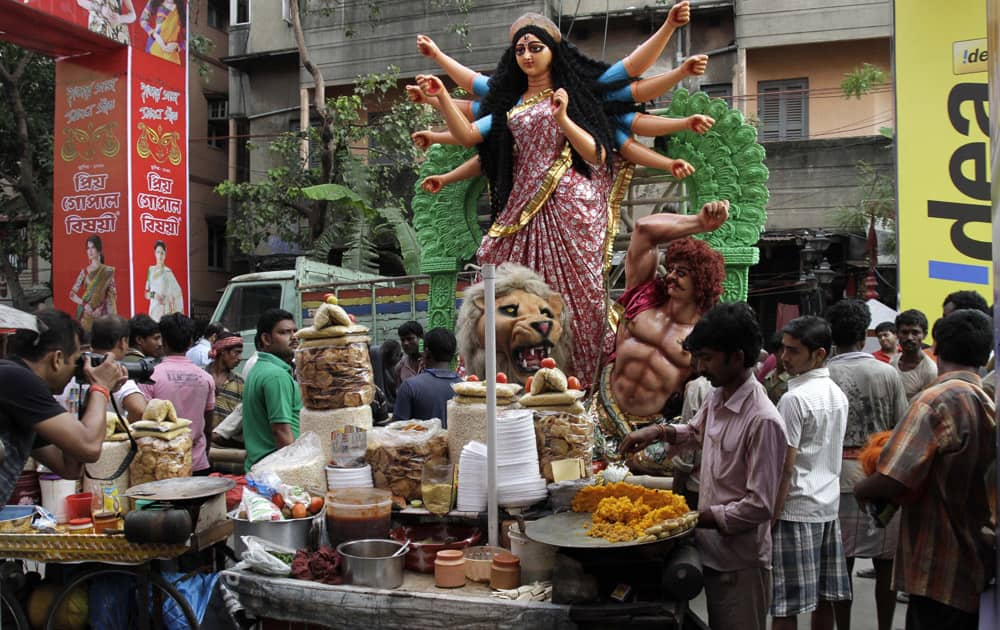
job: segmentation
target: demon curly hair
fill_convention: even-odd
[[[706,313],[717,303],[722,293],[725,269],[723,256],[703,241],[687,237],[670,242],[664,257],[664,264],[669,267],[673,263],[682,264],[688,267],[694,294],[694,302],[699,313]]]
[[[564,88],[570,96],[567,111],[569,118],[591,135],[605,156],[606,166],[610,169],[615,148],[613,119],[605,112],[600,94],[620,86],[599,84],[598,79],[610,66],[605,63],[589,58],[565,40],[557,42],[545,29],[530,24],[518,30],[511,39],[512,43],[504,53],[489,81],[489,94],[481,101],[480,116],[492,115],[491,131],[477,149],[483,169],[490,182],[492,215],[497,216],[506,205],[513,184],[513,139],[508,125],[507,114],[517,103],[527,89],[527,78],[517,63],[513,44],[529,32],[540,40],[552,51],[552,60],[550,68],[553,91]],[[588,178],[592,175],[589,164],[572,148],[573,168]]]

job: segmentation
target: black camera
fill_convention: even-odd
[[[153,384],[152,375],[156,364],[155,359],[149,358],[144,358],[139,361],[130,363],[123,362],[119,363],[127,369],[128,379],[135,381],[136,383]],[[96,367],[102,364],[105,360],[105,355],[91,352],[83,352],[79,358],[76,365],[75,377],[78,383],[84,384],[88,382],[83,370],[86,357],[90,357],[92,367]]]

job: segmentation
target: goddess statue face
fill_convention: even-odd
[[[549,70],[552,62],[552,52],[544,43],[531,33],[526,33],[513,45],[517,63],[526,76],[533,78],[546,74]]]

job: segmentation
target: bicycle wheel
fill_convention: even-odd
[[[0,593],[0,630],[30,630],[30,626],[22,607],[13,594],[4,589]]]
[[[159,573],[151,573],[148,577],[149,585],[153,587],[151,596],[146,599],[157,603],[162,611],[163,595],[173,600],[181,610],[191,630],[198,630],[199,624],[196,616],[186,599],[168,582]],[[55,613],[75,587],[95,577],[112,574],[123,574],[131,577],[139,581],[137,571],[126,568],[117,568],[107,567],[81,573],[67,583],[53,603],[46,625],[46,630],[55,630]],[[135,616],[139,619],[146,619],[148,624],[150,617],[150,610],[145,611],[139,610]],[[144,599],[139,597],[139,602]],[[22,626],[27,629],[28,625]]]

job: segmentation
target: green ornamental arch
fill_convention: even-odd
[[[725,257],[726,271],[722,300],[727,301],[746,301],[749,267],[759,261],[758,241],[766,220],[768,168],[764,165],[765,150],[757,141],[757,130],[746,122],[741,112],[731,108],[723,99],[712,99],[702,92],[690,93],[684,89],[677,89],[664,116],[674,118],[698,114],[710,115],[716,122],[712,129],[702,135],[687,130],[672,135],[667,142],[667,155],[691,162],[697,172],[685,180],[690,198],[689,208],[697,211],[705,202],[721,199],[730,200],[730,219],[716,231],[699,236]],[[425,177],[450,171],[475,154],[475,149],[433,144],[420,168],[412,204],[413,223],[421,250],[421,272],[431,276],[428,310],[429,327],[453,328],[456,314],[454,298],[458,271],[465,262],[473,259],[483,236],[477,222],[478,200],[486,186],[486,177],[480,177],[451,184],[436,194],[426,192],[418,186]]]

